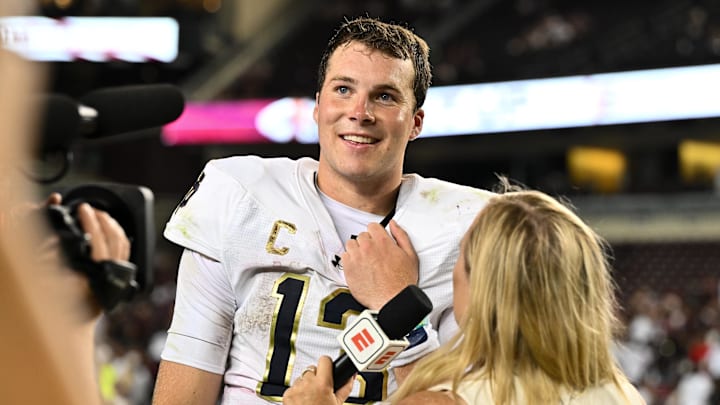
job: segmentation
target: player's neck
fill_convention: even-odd
[[[336,178],[325,177],[320,174],[316,174],[316,186],[326,195],[334,200],[351,207],[362,211],[380,215],[385,215],[390,211],[394,209],[399,191],[402,177],[398,177],[397,181],[367,182],[359,182]]]

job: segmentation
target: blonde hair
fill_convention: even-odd
[[[425,390],[439,383],[451,381],[455,390],[468,374],[475,372],[489,381],[496,404],[510,404],[516,402],[515,377],[520,382],[528,404],[559,403],[562,392],[577,392],[610,382],[620,385],[626,379],[615,364],[611,351],[612,338],[617,331],[616,304],[613,284],[606,257],[606,243],[566,206],[549,196],[537,191],[511,191],[492,198],[465,235],[463,251],[471,292],[464,319],[459,320],[462,333],[419,363],[391,400],[395,402],[415,392]]]

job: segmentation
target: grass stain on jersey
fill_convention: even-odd
[[[440,190],[436,189],[432,189],[424,191],[423,190],[420,194],[423,198],[427,199],[430,203],[437,203],[439,199]]]
[[[193,227],[194,223],[193,218],[191,213],[182,210],[175,213],[174,215],[177,219],[173,218],[173,219],[168,225],[168,229],[172,229],[177,231],[181,233],[184,237],[188,239],[192,239],[192,235],[189,229]]]

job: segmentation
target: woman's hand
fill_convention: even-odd
[[[333,392],[333,367],[332,360],[327,356],[322,356],[319,360],[317,366],[309,366],[295,382],[290,388],[286,390],[283,396],[283,404],[288,405],[339,405],[343,404],[350,394],[354,381],[354,377],[352,378],[336,392]]]

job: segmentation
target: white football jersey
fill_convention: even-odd
[[[164,233],[166,238],[188,249],[183,255],[178,278],[178,288],[173,319],[162,358],[226,376],[223,403],[253,403],[280,402],[283,393],[308,365],[315,364],[322,354],[335,358],[341,353],[336,337],[364,308],[351,296],[335,256],[342,252],[346,241],[340,238],[315,186],[314,177],[319,163],[312,159],[264,158],[245,156],[210,161],[169,220]],[[463,235],[479,211],[493,194],[486,191],[411,174],[404,175],[393,218],[407,232],[419,258],[419,285],[432,301],[434,308],[428,318],[431,337],[444,342],[457,328],[452,311],[452,271]],[[348,403],[363,403],[383,400],[396,388],[392,373],[360,373]]]

